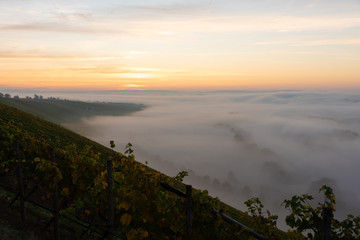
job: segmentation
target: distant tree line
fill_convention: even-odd
[[[10,94],[6,94],[0,93],[0,97],[2,98],[3,97],[7,98],[11,98],[11,95]]]
[[[45,98],[41,95],[34,94],[34,96],[33,97],[27,96],[26,95],[25,99],[30,100],[32,99],[37,100],[42,100]],[[0,92],[0,98],[11,98],[11,95],[9,94],[4,94]],[[60,100],[60,98],[58,97],[49,97],[46,99],[51,100]],[[14,95],[13,98],[16,99],[20,99],[19,95]]]

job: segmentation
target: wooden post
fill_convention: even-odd
[[[18,186],[20,201],[20,205],[21,219],[22,227],[25,227],[25,220],[26,216],[25,209],[24,192],[24,188],[22,172],[22,161],[20,156],[19,143],[20,142],[16,141],[15,146],[16,155],[17,163],[17,176]]]
[[[53,198],[53,218],[54,236],[54,240],[58,240],[60,239],[59,232],[59,212],[58,205],[59,199],[58,184],[56,183],[54,187]],[[55,149],[53,146],[52,153],[52,161],[54,164],[56,160],[55,157]]]
[[[114,203],[113,184],[114,181],[113,176],[113,164],[112,159],[108,159],[107,161],[108,181],[108,234],[107,239],[109,240],[113,240],[114,230]]]
[[[190,185],[186,185],[186,240],[191,240],[192,236],[192,186]]]
[[[330,240],[331,236],[331,225],[333,217],[333,213],[332,208],[326,207],[327,208],[323,208],[322,215],[323,219],[322,220],[322,240]]]

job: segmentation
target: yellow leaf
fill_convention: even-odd
[[[118,209],[121,210],[122,208],[126,210],[126,211],[130,208],[130,204],[126,202],[122,202],[122,203],[118,205]]]
[[[170,225],[170,229],[174,232],[177,232],[178,228],[178,226],[176,225],[172,225],[174,224]]]
[[[90,215],[91,212],[89,210],[85,210],[85,213],[88,215]]]
[[[107,182],[103,181],[102,182],[103,189],[106,189],[107,187]]]
[[[120,221],[123,225],[128,226],[130,223],[132,218],[131,215],[130,215],[126,213],[125,214],[124,213],[120,219]]]
[[[63,188],[63,190],[62,190],[66,196],[67,195],[69,194],[69,188]]]
[[[145,238],[149,236],[148,232],[145,230],[142,235],[143,238]]]
[[[135,238],[137,234],[137,230],[135,229],[131,229],[126,235],[128,240],[130,240],[135,239]]]

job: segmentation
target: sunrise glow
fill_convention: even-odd
[[[0,88],[60,89],[100,89],[104,90],[117,89],[175,89],[180,90],[241,89],[360,89],[360,2],[355,0],[337,1],[320,0],[276,1],[186,1],[103,1],[99,2],[87,1],[0,1]]]

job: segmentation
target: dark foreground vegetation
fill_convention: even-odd
[[[98,239],[102,238],[117,239],[186,239],[186,205],[184,199],[162,188],[160,183],[166,183],[184,192],[186,186],[181,182],[186,173],[182,172],[177,176],[169,177],[136,161],[130,144],[126,146],[124,154],[119,153],[56,125],[0,103],[0,211],[1,239]],[[335,198],[330,187],[325,186],[320,189],[325,195],[324,202],[315,207],[310,206],[312,197],[308,195],[296,196],[284,202],[284,206],[291,211],[285,222],[294,230],[284,233],[276,228],[277,217],[264,210],[259,199],[253,198],[246,202],[249,215],[235,209],[208,195],[206,191],[192,190],[192,239],[255,239],[245,229],[226,222],[217,214],[213,213],[213,209],[217,209],[241,223],[251,228],[270,239],[324,239],[324,231],[334,239],[360,239],[360,218],[349,215],[344,221],[336,221],[332,216],[335,206]],[[324,217],[325,210],[329,212],[328,217]],[[110,142],[112,148],[116,143]],[[109,175],[113,176],[110,182]]]

